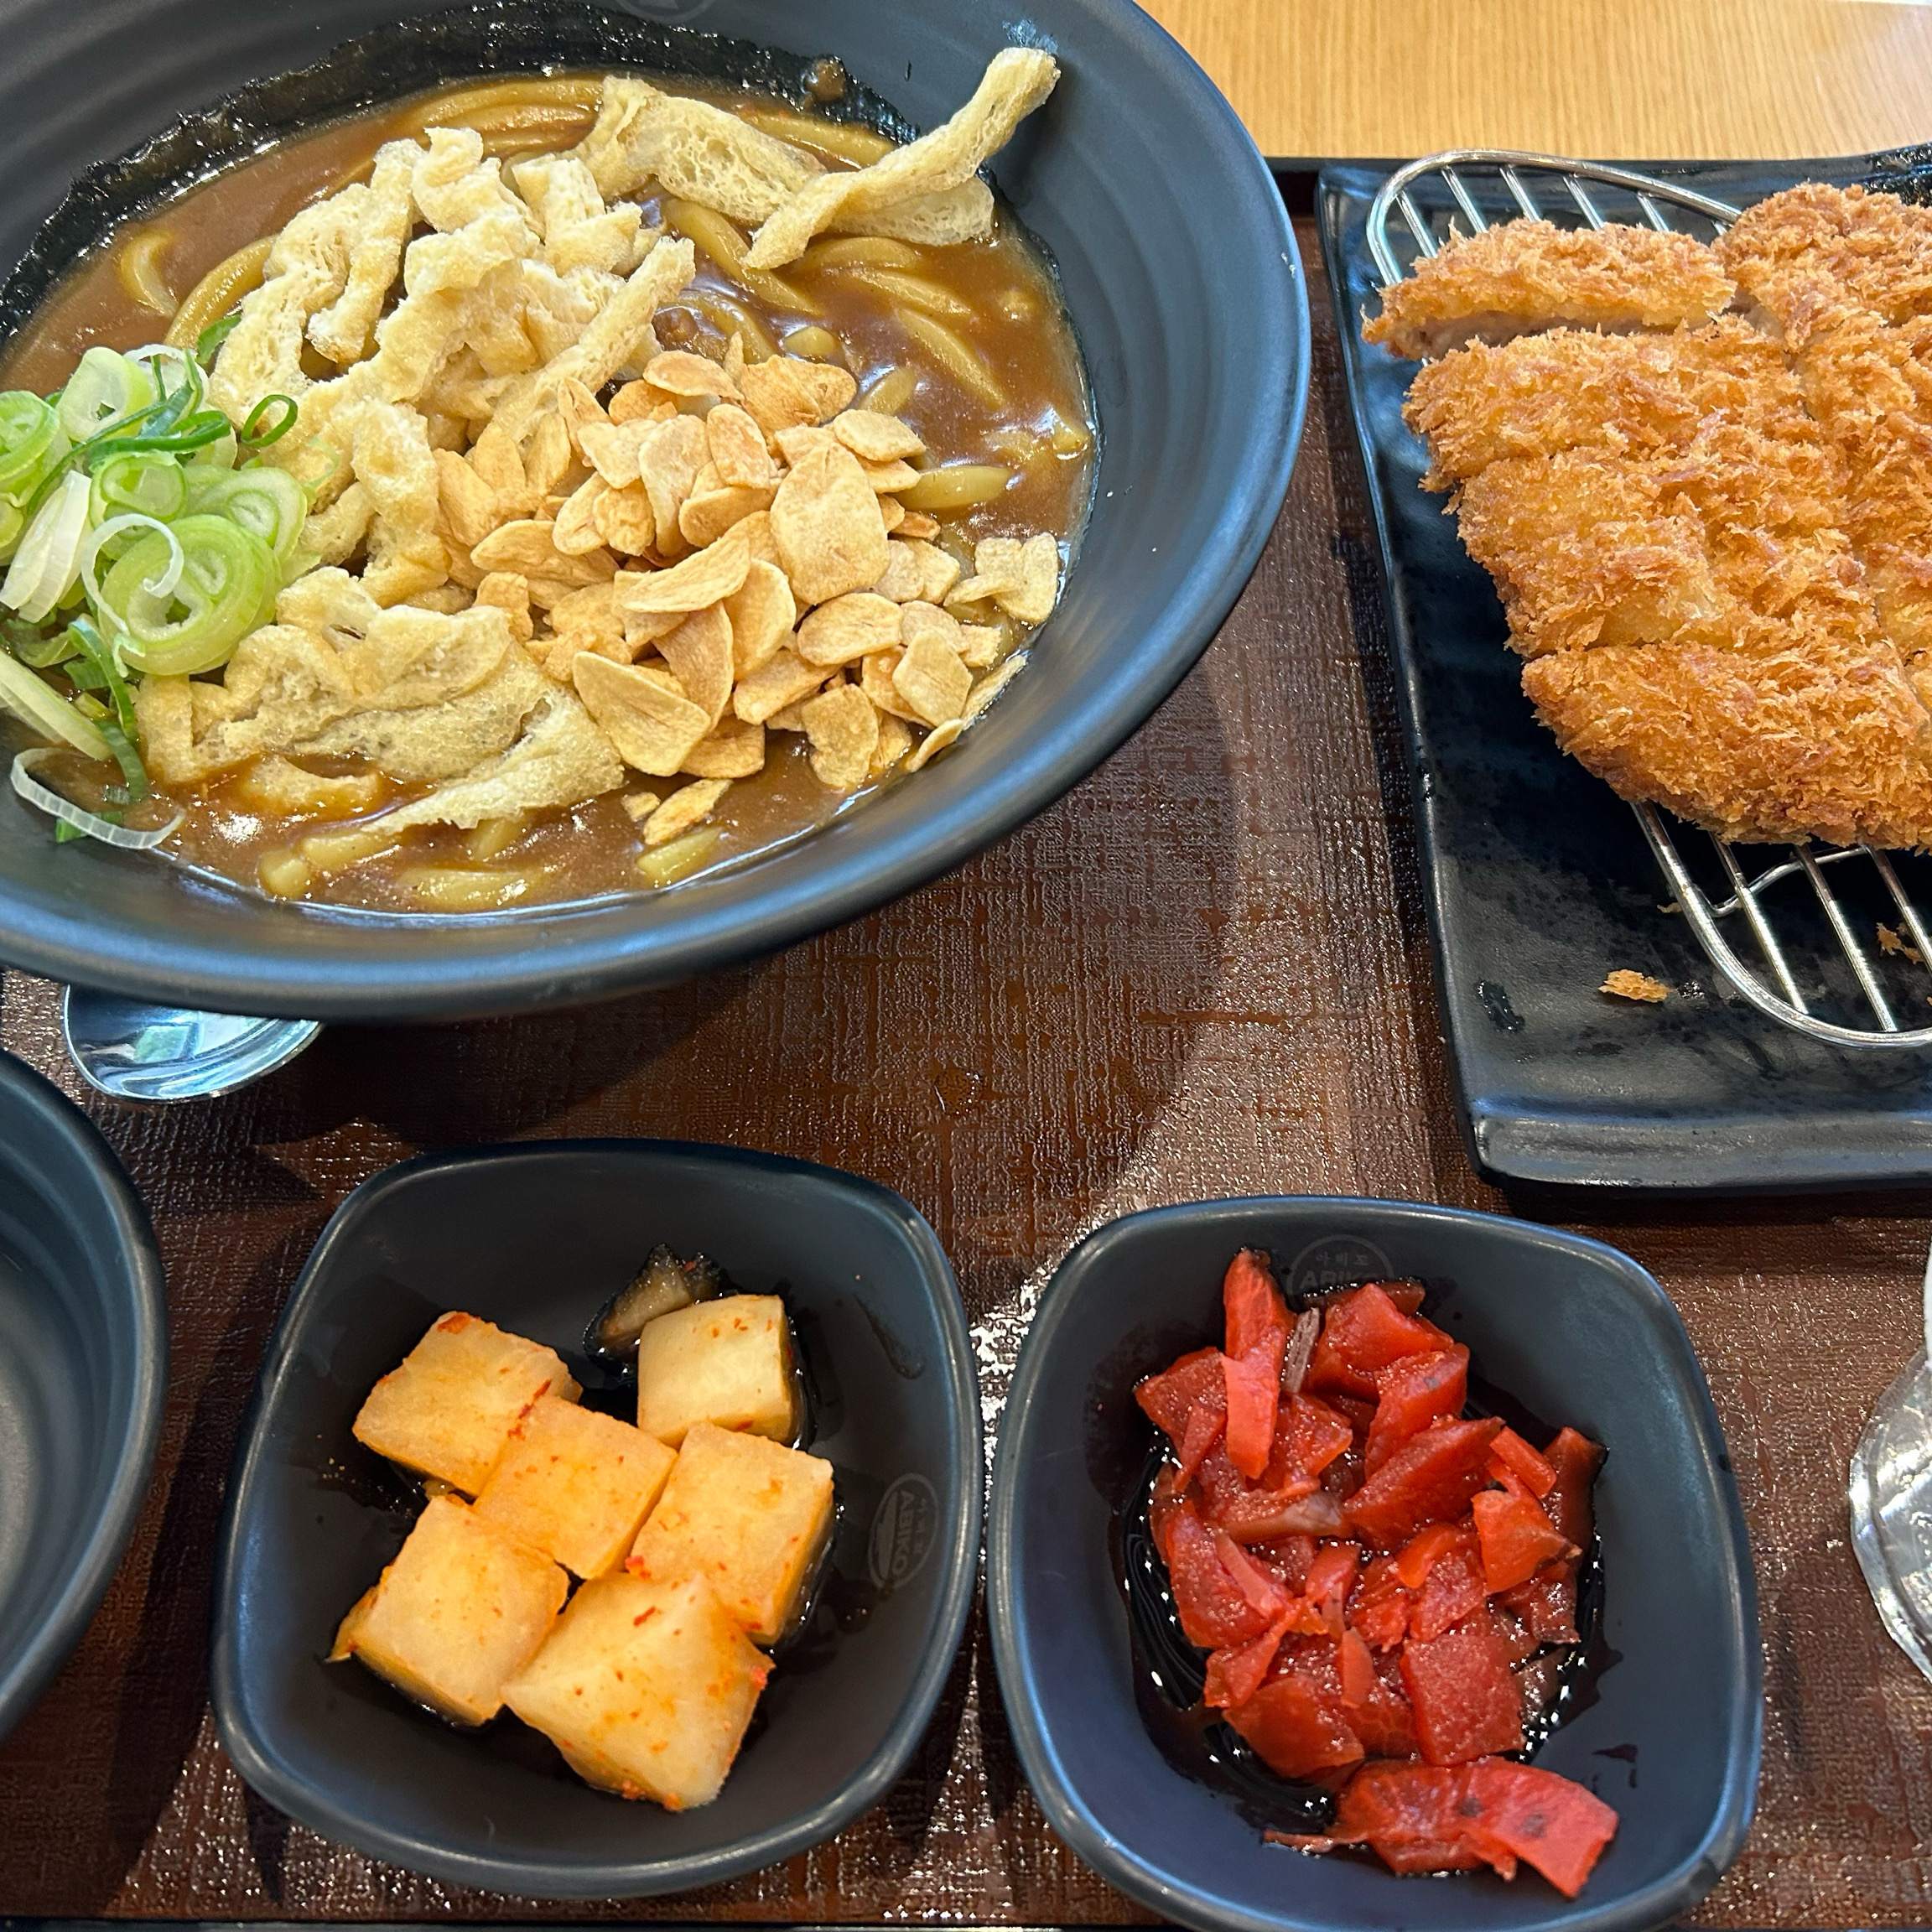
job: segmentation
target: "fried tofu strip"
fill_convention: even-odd
[[[1418,262],[1412,274],[1382,291],[1383,311],[1363,325],[1363,338],[1410,359],[1434,358],[1474,340],[1496,344],[1555,325],[1610,331],[1702,325],[1729,307],[1734,293],[1732,279],[1711,249],[1688,236],[1614,225],[1600,231],[1564,231],[1545,221],[1522,220],[1497,226],[1472,236],[1454,238],[1433,257]]]

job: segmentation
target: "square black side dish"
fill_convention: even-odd
[[[1932,1176],[1932,1090],[1924,1053],[1838,1049],[1799,1036],[1760,1015],[1721,984],[1682,919],[1661,909],[1668,894],[1633,813],[1608,788],[1561,752],[1522,693],[1503,612],[1486,572],[1464,553],[1443,498],[1420,489],[1426,454],[1400,416],[1414,366],[1359,340],[1359,317],[1378,300],[1364,220],[1385,168],[1338,164],[1322,173],[1317,211],[1388,594],[1400,710],[1414,785],[1438,995],[1472,1161],[1488,1180],[1718,1192],[1906,1185]],[[1685,167],[1633,164],[1741,206],[1805,179],[1845,183],[1872,176],[1877,162]],[[1644,971],[1680,991],[1664,1006],[1632,1006],[1597,991],[1607,971]]]
[[[625,1897],[713,1883],[803,1852],[880,1800],[904,1767],[932,1716],[963,1627],[977,1567],[983,1478],[978,1396],[963,1310],[933,1232],[896,1194],[846,1173],[734,1149],[648,1140],[546,1143],[427,1157],[387,1170],[352,1193],[320,1238],[272,1340],[237,1459],[220,1549],[212,1697],[224,1744],[245,1779],[273,1804],[328,1836],[416,1871],[525,1897]],[[396,1553],[417,1512],[411,1486],[351,1436],[364,1395],[443,1312],[460,1309],[558,1350],[594,1405],[611,1407],[611,1375],[583,1354],[585,1325],[657,1244],[714,1259],[740,1290],[785,1296],[805,1376],[813,1451],[834,1464],[839,1514],[826,1578],[806,1630],[781,1649],[753,1727],[719,1798],[679,1815],[594,1789],[572,1774],[545,1739],[506,1717],[466,1733],[415,1707],[356,1665],[325,1663],[338,1620]]]

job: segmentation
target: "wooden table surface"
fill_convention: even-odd
[[[1403,157],[1478,144],[1599,158],[1746,158],[1853,154],[1932,138],[1932,7],[1924,0],[1146,0],[1148,9],[1184,43],[1234,103],[1264,153],[1274,158]]]
[[[1054,1840],[1019,1774],[977,1618],[924,1747],[889,1800],[833,1842],[790,1863],[704,1895],[584,1909],[465,1893],[339,1850],[248,1795],[215,1744],[205,1705],[211,1558],[226,1473],[258,1357],[284,1294],[328,1214],[358,1182],[416,1150],[502,1138],[661,1134],[728,1141],[845,1166],[901,1190],[934,1223],[956,1265],[979,1344],[990,1423],[1037,1288],[1072,1241],[1106,1218],[1154,1203],[1243,1192],[1355,1192],[1514,1211],[1602,1235],[1651,1268],[1676,1299],[1703,1359],[1739,1472],[1758,1567],[1769,1708],[1759,1820],[1746,1853],[1697,1916],[1712,1926],[1919,1925],[1932,1909],[1932,1691],[1882,1633],[1846,1542],[1846,1463],[1866,1412],[1916,1344],[1916,1291],[1932,1199],[1642,1204],[1503,1197],[1478,1184],[1459,1145],[1431,985],[1407,793],[1363,496],[1312,231],[1301,224],[1316,323],[1314,401],[1289,501],[1254,579],[1205,660],[1148,727],[1088,782],[1000,848],[887,911],[776,958],[671,992],[534,1021],[394,1031],[336,1028],[282,1076],[222,1104],[153,1112],[89,1103],[154,1213],[175,1311],[172,1391],[153,1491],[120,1576],[78,1653],[0,1752],[0,1913],[240,1919],[633,1916],[1067,1923],[1141,1918]],[[0,1041],[68,1086],[47,984],[7,974]]]

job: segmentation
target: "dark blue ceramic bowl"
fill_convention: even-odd
[[[989,1516],[988,1596],[998,1675],[1026,1772],[1054,1828],[1105,1877],[1165,1916],[1208,1932],[1459,1932],[1473,1928],[1639,1932],[1668,1923],[1706,1893],[1743,1843],[1753,1809],[1763,1728],[1754,1581],[1735,1483],[1703,1377],[1675,1309],[1655,1282],[1627,1257],[1591,1240],[1481,1213],[1349,1198],[1263,1197],[1160,1208],[1108,1224],[1076,1249],[1056,1274],[1021,1353],[1000,1433]],[[1131,1401],[1131,1384],[1181,1352],[1221,1340],[1220,1279],[1241,1245],[1267,1247],[1291,1287],[1392,1275],[1424,1280],[1430,1317],[1471,1348],[1478,1371],[1537,1415],[1574,1426],[1608,1447],[1595,1495],[1605,1581],[1602,1634],[1614,1656],[1596,1680],[1596,1696],[1545,1745],[1535,1762],[1589,1786],[1620,1813],[1619,1833],[1574,1903],[1527,1870],[1510,1885],[1486,1873],[1404,1879],[1354,1854],[1313,1858],[1272,1845],[1225,1799],[1169,1766],[1136,1711],[1124,1602],[1109,1548],[1109,1524],[1145,1463],[1151,1431]]]
[[[974,1588],[984,1483],[978,1394],[963,1311],[936,1236],[905,1200],[857,1176],[774,1156],[677,1142],[559,1142],[428,1157],[387,1170],[352,1193],[323,1233],[271,1342],[237,1458],[220,1548],[211,1697],[224,1745],[243,1777],[283,1812],[369,1854],[454,1882],[529,1897],[625,1897],[712,1884],[806,1851],[878,1801],[904,1768],[930,1720],[958,1645]],[[593,1789],[570,1774],[545,1742],[506,1716],[475,1734],[461,1732],[410,1705],[359,1666],[324,1663],[339,1618],[399,1549],[414,1512],[350,1426],[367,1390],[441,1312],[460,1308],[558,1348],[589,1391],[605,1379],[580,1353],[586,1323],[657,1243],[712,1256],[744,1291],[786,1295],[814,1416],[811,1448],[834,1463],[840,1513],[818,1613],[802,1642],[782,1654],[751,1732],[717,1801],[679,1815]]]
[[[106,1142],[79,1109],[44,1079],[10,1056],[0,1053],[0,1737],[23,1716],[82,1636],[117,1569],[147,1488],[166,1394],[168,1343],[162,1267],[144,1210]]]
[[[998,185],[1057,262],[1068,310],[1084,350],[1103,437],[1093,512],[1059,605],[1022,678],[953,752],[818,834],[739,870],[649,896],[434,921],[333,915],[188,880],[175,870],[97,845],[54,847],[42,820],[0,792],[0,957],[45,975],[181,1005],[335,1020],[445,1016],[560,1004],[688,977],[852,918],[958,865],[1045,808],[1104,759],[1150,715],[1198,657],[1243,589],[1284,497],[1309,381],[1306,307],[1296,242],[1273,177],[1226,101],[1182,48],[1130,0],[1038,0],[1019,14],[997,0],[641,0],[585,36],[574,0],[501,0],[506,22],[465,72],[594,63],[671,22],[671,58],[689,65],[722,36],[807,56],[831,54],[917,127],[931,127],[967,98],[991,55],[1015,36],[1053,48],[1065,72],[1056,94],[992,167]],[[0,81],[0,267],[13,262],[80,168],[122,151],[229,89],[315,62],[332,44],[429,8],[402,0],[134,0],[78,8],[69,0],[13,0]],[[70,259],[126,185],[112,174],[92,184],[38,260]]]

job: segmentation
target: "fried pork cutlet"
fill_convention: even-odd
[[[1427,443],[1434,463],[1424,487],[1445,490],[1500,459],[1546,455],[1587,446],[1633,455],[1685,450],[1712,417],[1758,423],[1786,434],[1808,421],[1803,394],[1777,343],[1742,319],[1727,316],[1705,327],[1657,335],[1602,335],[1566,327],[1519,338],[1500,346],[1472,345],[1422,366],[1411,383],[1403,414],[1408,425]]]
[[[1414,360],[1438,356],[1475,340],[1495,343],[1558,325],[1612,331],[1703,324],[1731,304],[1735,286],[1711,249],[1688,236],[1613,225],[1600,231],[1565,231],[1545,221],[1512,221],[1468,237],[1456,237],[1384,293],[1382,312],[1363,325],[1363,338]]]
[[[1417,375],[1405,414],[1431,449],[1428,486],[1452,491],[1466,546],[1495,576],[1524,667],[1523,686],[1562,745],[1625,797],[1654,801],[1727,838],[1932,845],[1932,214],[1860,192],[1805,187],[1753,208],[1719,243],[1718,256],[1751,309],[1699,326],[1609,337],[1565,328],[1447,356]],[[1429,339],[1400,302],[1390,345]],[[1578,240],[1648,244],[1648,231],[1607,230]],[[1453,299],[1437,290],[1426,313],[1444,320]],[[1521,252],[1548,261],[1534,236]]]
[[[1688,643],[1675,648],[1619,644],[1550,653],[1524,666],[1523,687],[1564,748],[1624,797],[1656,802],[1722,836],[1747,841],[1822,839],[1836,843],[1914,847],[1932,842],[1932,784],[1926,760],[1932,725],[1892,646],[1872,630],[1847,637],[1842,626],[1818,627],[1808,620],[1755,626],[1747,637],[1723,644]]]
[[[1783,330],[1789,346],[1800,348],[1819,313],[1854,305],[1894,323],[1932,312],[1932,210],[1909,205],[1888,194],[1805,183],[1748,208],[1716,243],[1717,257],[1745,298]]]

